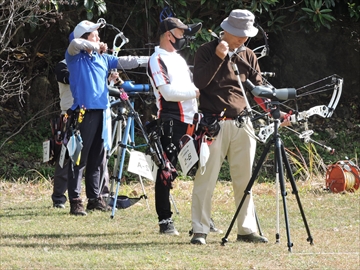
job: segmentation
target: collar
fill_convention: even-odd
[[[155,52],[162,54],[167,54],[171,55],[174,54],[178,54],[177,51],[171,52],[168,51],[164,49],[160,48],[160,46],[156,46],[155,48]]]
[[[238,48],[237,48],[233,51],[229,51],[228,54],[230,58],[236,53],[236,54],[242,51],[245,51],[246,49],[245,45],[243,43],[243,45]]]

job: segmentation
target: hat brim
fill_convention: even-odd
[[[200,21],[199,23],[191,24],[188,25],[188,29],[185,29],[184,31],[184,35],[190,36],[194,35],[201,30],[202,26],[202,24]]]
[[[92,25],[86,29],[84,29],[84,27],[78,32],[77,32],[75,27],[74,34],[74,38],[80,38],[83,34],[88,33],[90,33],[94,31],[100,29],[98,28],[102,28],[106,25],[105,24],[101,22],[102,23],[97,23]]]
[[[90,32],[92,32],[99,29],[99,28],[103,28],[104,27],[104,23],[97,23],[95,24],[89,29],[93,31]]]
[[[252,37],[256,36],[258,32],[258,28],[257,28],[254,26],[247,30],[241,30],[234,27],[230,25],[227,21],[228,20],[224,20],[221,24],[220,27],[225,31],[231,34],[232,35],[239,37]]]

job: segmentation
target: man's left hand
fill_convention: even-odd
[[[290,115],[291,114],[286,113],[281,111],[280,114],[280,119],[281,123],[280,126],[291,126],[291,123],[289,119]]]

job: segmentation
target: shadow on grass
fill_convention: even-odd
[[[30,207],[14,208],[12,207],[0,209],[1,213],[0,215],[0,219],[3,218],[20,217],[33,216],[31,217],[40,216],[49,216],[49,211],[52,212],[57,215],[69,215],[69,209],[54,209],[51,207],[34,207],[28,206]]]
[[[155,241],[150,239],[147,241],[138,241],[130,242],[134,237],[138,237],[142,234],[139,232],[127,232],[123,233],[115,232],[113,233],[85,234],[31,234],[27,235],[15,234],[3,235],[1,238],[0,248],[10,247],[21,248],[40,248],[69,249],[80,248],[78,249],[97,250],[106,250],[126,248],[130,248],[141,249],[150,246],[156,248],[166,246],[190,245],[190,242],[179,239],[179,241],[171,241],[164,243],[164,241]],[[126,237],[125,241],[115,238],[111,238],[110,243],[102,243],[89,241],[86,243],[81,240],[81,242],[76,243],[78,238],[88,239],[102,237],[100,238],[113,237],[117,236]],[[62,243],[44,243],[44,239],[61,239],[70,239],[71,243],[66,242]],[[17,240],[17,243],[10,242],[8,243],[4,243],[4,239]],[[31,241],[40,241],[43,243],[25,243]],[[19,243],[18,241],[24,241],[23,243]]]
[[[20,234],[9,234],[3,235],[2,234],[1,239],[17,239],[21,240],[21,239],[25,240],[30,239],[35,239],[37,238],[42,239],[46,239],[53,238],[51,239],[64,238],[68,238],[87,237],[91,237],[89,238],[96,237],[102,237],[118,235],[122,234],[123,233],[115,232],[113,233],[108,233],[88,234],[75,234],[77,233],[71,234],[66,234],[62,233],[56,234],[26,234],[28,235]],[[133,232],[127,232],[123,234],[129,235],[138,235],[141,233]]]
[[[65,215],[69,216],[70,214],[69,215],[70,208],[60,209],[55,208],[51,206],[46,206],[44,207],[36,206],[33,207],[31,206],[27,207],[23,207],[19,208],[15,207],[4,208],[0,209],[0,219],[3,218],[15,217],[38,216],[49,216],[49,212],[53,215],[59,216],[60,215],[64,216]],[[107,211],[105,212],[101,212],[104,213],[111,214],[111,211]],[[95,211],[87,211],[88,214],[91,214]],[[122,209],[117,209],[117,211],[120,211],[124,209]]]

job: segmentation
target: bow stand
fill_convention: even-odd
[[[113,171],[111,176],[110,191],[109,196],[106,201],[108,205],[112,203],[112,209],[111,218],[114,217],[116,208],[119,202],[118,200],[118,196],[121,179],[122,177],[127,145],[134,149],[134,148],[143,146],[144,145],[135,146],[134,136],[135,132],[135,121],[141,123],[140,119],[133,108],[135,95],[141,93],[149,93],[149,85],[141,84],[134,84],[130,81],[126,80],[125,83],[120,77],[118,82],[111,81],[108,85],[110,106],[112,122],[112,129],[110,149],[107,153],[106,167],[111,156],[114,155],[114,162]],[[125,37],[124,33],[114,26],[106,23],[105,19],[101,18],[97,22],[103,24],[104,26],[117,32],[113,41],[112,55],[117,57],[122,47],[129,42],[129,39]],[[146,201],[147,207],[149,210],[149,205],[146,194],[144,185],[141,177],[139,174],[139,179],[143,193],[142,197],[144,197]],[[124,89],[124,93],[121,96],[118,89],[113,85],[118,84]],[[103,187],[104,177],[102,177],[100,187]],[[117,72],[117,69],[112,69],[111,72]],[[116,191],[114,192],[115,181],[116,183]],[[125,130],[122,129],[125,125]],[[122,70],[127,74],[126,73],[125,69]]]

